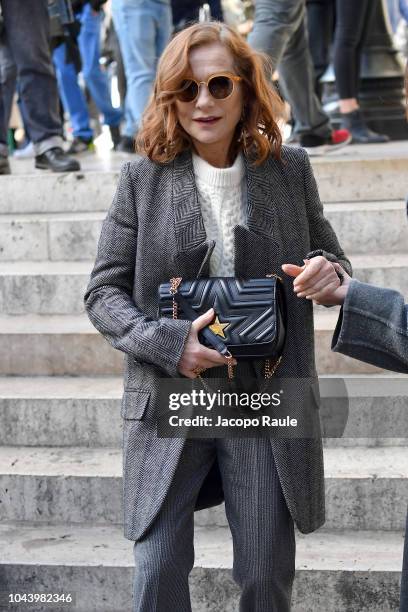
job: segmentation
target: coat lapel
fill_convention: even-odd
[[[276,175],[281,173],[277,162],[271,159],[256,168],[245,158],[247,186],[247,225],[237,225],[234,230],[235,236],[235,276],[240,277],[262,277],[271,272],[280,274],[280,266],[286,256],[282,252],[282,245],[280,239],[279,204],[281,200],[281,190],[282,178]]]
[[[244,278],[265,276],[269,272],[280,273],[280,266],[286,259],[286,255],[283,251],[280,233],[280,216],[279,203],[287,199],[287,191],[280,163],[272,159],[257,167],[253,166],[245,156],[247,213],[246,225],[237,225],[234,229],[234,242],[235,276]],[[174,263],[177,274],[186,278],[193,278],[209,275],[209,261],[215,245],[214,240],[208,240],[201,211],[194,175],[191,151],[185,151],[173,161],[172,200],[177,249],[174,259]]]
[[[285,181],[280,163],[270,158],[262,166],[254,167],[245,157],[247,184],[247,226],[239,225],[235,227],[235,276],[247,278],[263,277],[270,273],[274,273],[284,277],[280,266],[287,261],[287,254],[282,244],[281,231],[281,223],[285,221],[281,203],[287,201],[288,193],[285,189]],[[247,365],[239,363],[237,367],[237,376],[246,379],[251,383],[251,377],[255,377],[259,381],[263,380],[265,363],[264,359],[254,359]],[[288,282],[286,277],[283,282]]]
[[[215,244],[214,240],[207,240],[205,228],[198,197],[193,168],[191,152],[187,151],[176,157],[173,163],[172,201],[177,248],[177,252],[174,257],[174,262],[177,274],[186,278],[194,278],[202,276],[209,276],[209,260]]]
[[[280,230],[281,219],[280,202],[287,201],[288,193],[286,184],[279,162],[272,159],[255,168],[245,156],[247,215],[246,224],[234,226],[234,239],[235,277],[252,278],[263,277],[270,272],[281,274],[280,265],[286,261],[286,253],[283,251]],[[209,276],[209,262],[215,244],[215,240],[208,240],[200,207],[193,169],[191,152],[187,151],[175,158],[173,166],[172,200],[177,249],[173,260],[177,275],[187,278],[195,278]],[[251,361],[251,374],[257,378],[262,378],[264,361],[260,359]]]

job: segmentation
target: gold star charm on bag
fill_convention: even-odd
[[[219,321],[218,314],[215,318],[215,322],[210,325],[209,324],[209,329],[215,334],[222,337],[222,338],[226,338],[225,334],[224,333],[224,329],[230,325],[230,323],[222,323]]]

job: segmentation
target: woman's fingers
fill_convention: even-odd
[[[337,274],[332,264],[325,259],[325,263],[322,263],[319,268],[317,268],[313,276],[301,282],[297,278],[294,284],[294,290],[300,297],[320,290],[325,286],[333,282],[340,282]]]
[[[216,350],[207,347],[199,342],[198,335],[200,330],[210,324],[214,317],[214,311],[212,308],[195,319],[192,324],[189,336],[187,339],[183,354],[179,363],[179,371],[185,376],[192,378],[197,378],[197,368],[203,370],[218,366],[227,365],[228,360]],[[236,365],[237,363],[236,359],[233,359],[231,364]]]
[[[210,368],[228,365],[227,364],[227,359],[215,350],[200,345],[202,348],[193,355],[195,356],[183,364],[183,368],[180,370],[182,374],[190,378],[197,378],[198,374],[196,370],[198,369],[203,371]],[[232,362],[233,365],[237,365],[235,358]]]
[[[220,365],[224,365],[228,363],[227,359],[216,350],[215,349],[211,349],[201,344],[200,353],[196,356],[200,364],[205,361],[213,365],[208,365],[208,367],[212,367]],[[235,366],[237,362],[235,358],[232,362]]]
[[[211,308],[210,309],[201,315],[199,316],[193,321],[192,326],[194,330],[199,331],[210,323],[214,317],[214,310],[215,309]]]
[[[300,290],[296,291],[298,296],[298,297],[302,297],[309,296],[315,293],[322,291],[330,285],[334,284],[339,287],[340,281],[336,273],[332,275],[325,275],[322,279],[318,280],[312,285],[306,287],[302,287]]]
[[[306,299],[311,299],[318,303],[324,303],[329,304],[331,296],[332,296],[340,285],[339,280],[337,282],[333,282],[328,284],[323,290],[312,293],[306,296]]]
[[[284,273],[290,276],[295,277],[299,276],[301,273],[305,268],[305,266],[301,267],[293,264],[283,264],[281,267]]]
[[[332,266],[330,262],[324,257],[319,256],[307,261],[310,262],[305,266],[305,270],[294,280],[294,288],[295,290],[299,289],[303,286],[311,285],[318,280],[323,277],[325,273],[330,273],[330,271],[334,271]]]

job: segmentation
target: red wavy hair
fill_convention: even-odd
[[[182,151],[192,148],[192,140],[178,122],[174,94],[189,71],[189,54],[192,49],[216,42],[223,44],[232,54],[237,75],[242,77],[244,108],[242,120],[238,123],[231,147],[230,156],[232,160],[240,149],[257,165],[262,164],[270,154],[280,160],[282,138],[277,120],[284,116],[284,104],[273,86],[271,65],[267,56],[253,50],[241,35],[232,28],[220,22],[213,21],[195,24],[177,33],[167,46],[159,60],[153,92],[143,115],[141,126],[136,139],[136,151],[156,162],[167,163],[171,161]]]

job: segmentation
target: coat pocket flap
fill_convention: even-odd
[[[131,419],[138,420],[143,418],[150,396],[150,391],[139,389],[126,389],[123,394],[121,406],[121,417],[125,419]]]

